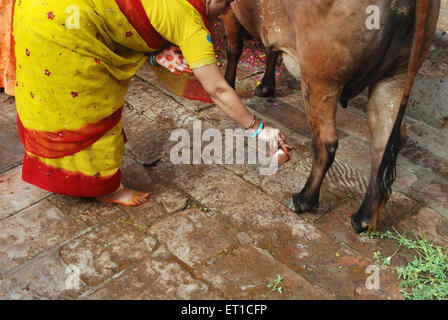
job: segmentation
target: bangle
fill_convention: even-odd
[[[245,128],[245,130],[247,130],[251,128],[252,128],[256,121],[256,117],[257,116],[253,115],[253,120],[250,125],[249,127]]]
[[[260,122],[260,125],[258,129],[255,133],[251,135],[251,137],[255,137],[260,133],[263,128],[264,127],[262,122]]]
[[[154,60],[155,52],[153,52],[150,54],[150,58],[149,61],[151,65],[155,67],[156,65]]]

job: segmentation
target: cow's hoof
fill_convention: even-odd
[[[259,97],[274,97],[275,93],[275,87],[264,86],[260,84],[260,85],[257,86],[255,90],[255,95]]]
[[[290,200],[289,208],[291,209],[298,214],[299,214],[315,210],[318,206],[318,203],[310,204],[306,203],[303,199],[301,194],[299,193],[293,195],[291,202]]]
[[[368,230],[370,222],[365,222],[367,221],[362,220],[359,212],[355,212],[351,217],[351,223],[352,227],[356,233],[360,233],[365,232]]]

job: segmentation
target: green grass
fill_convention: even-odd
[[[394,229],[394,234],[390,231],[383,233],[376,232],[369,235],[370,238],[379,237],[382,239],[389,239],[397,242],[398,246],[395,252],[389,257],[383,257],[380,251],[374,252],[374,258],[375,262],[380,269],[388,269],[393,271],[401,281],[398,286],[404,288],[401,292],[404,298],[408,300],[448,300],[448,248],[435,245],[427,240],[423,232],[413,233],[415,239],[410,239],[403,235]],[[395,267],[391,267],[392,260],[399,251],[403,247],[408,249],[415,253],[414,260],[402,266]]]
[[[278,274],[277,278],[267,285],[268,288],[271,288],[269,292],[263,296],[263,299],[265,299],[271,295],[272,293],[277,292],[282,293],[282,287],[280,287],[281,282],[282,284],[283,278],[283,277],[279,275]]]

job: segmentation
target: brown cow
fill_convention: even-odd
[[[235,89],[236,71],[243,49],[243,40],[252,38],[252,36],[242,27],[232,10],[228,10],[228,12],[222,16],[223,23],[227,40],[227,64],[225,78],[230,85]],[[266,60],[266,72],[260,84],[255,88],[255,95],[262,97],[274,96],[275,92],[275,69],[276,63],[280,54],[280,51],[274,51],[270,48],[265,48]]]
[[[255,39],[260,39],[268,50],[283,52],[283,60],[288,70],[300,80],[307,113],[308,122],[312,132],[313,157],[311,173],[301,192],[293,195],[291,206],[297,213],[308,212],[318,205],[321,186],[326,173],[333,163],[338,144],[338,138],[335,123],[336,108],[339,101],[348,101],[369,86],[369,99],[367,107],[368,124],[371,137],[371,175],[367,192],[360,208],[352,217],[351,222],[355,232],[375,230],[383,209],[391,193],[391,187],[395,177],[395,168],[397,157],[407,138],[404,114],[416,73],[427,55],[436,29],[441,0],[236,0],[232,5],[232,11],[238,21]],[[379,13],[380,29],[368,28],[366,22],[370,15],[367,10],[373,4]],[[241,46],[233,40],[239,37],[229,37],[229,48]],[[234,61],[230,61],[229,67],[233,67]]]

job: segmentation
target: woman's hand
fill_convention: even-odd
[[[155,60],[159,65],[166,68],[174,74],[178,75],[182,72],[192,73],[192,71],[189,67],[186,60],[184,59],[179,48],[175,46],[172,46],[163,50],[156,55]]]
[[[259,133],[256,138],[260,141],[266,143],[268,143],[267,144],[269,148],[269,153],[266,155],[273,155],[279,150],[280,146],[280,140],[285,141],[285,138],[281,132],[277,129],[266,126],[259,132]],[[258,131],[258,125],[255,129],[250,129],[255,133],[257,129]]]
[[[269,147],[269,154],[265,154],[270,157],[271,163],[274,163],[279,166],[283,164],[288,161],[289,161],[290,157],[289,153],[292,148],[285,143],[285,138],[281,132],[277,129],[267,127],[259,133],[258,138],[265,143],[267,143]],[[260,143],[260,141],[257,142]]]

